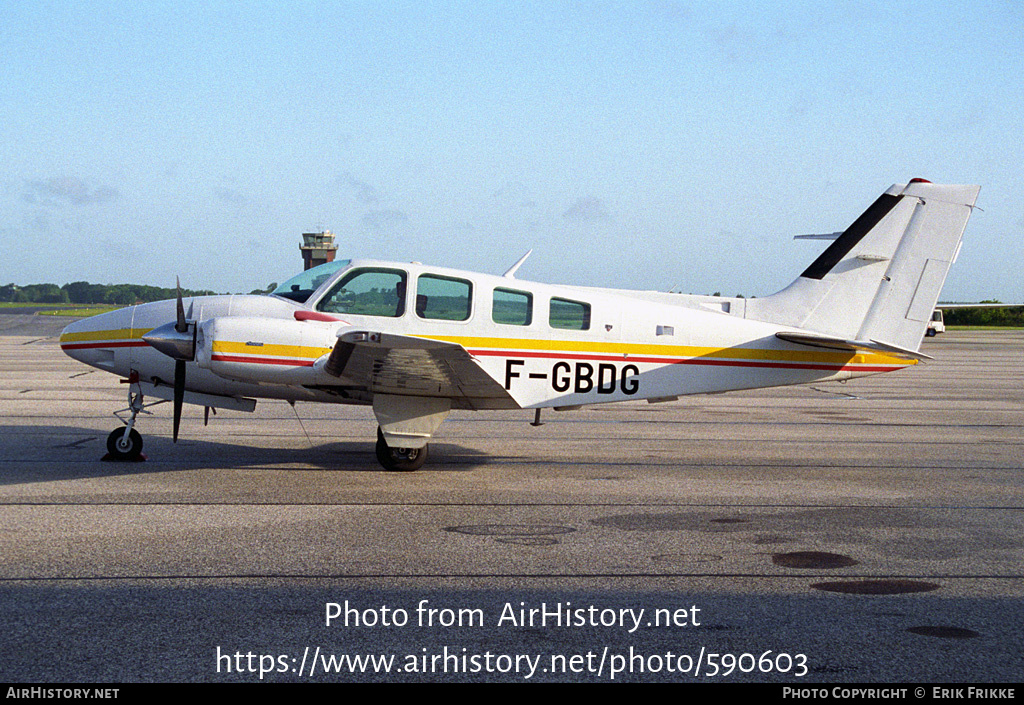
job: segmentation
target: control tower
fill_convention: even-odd
[[[303,233],[303,243],[300,247],[304,262],[304,269],[308,269],[334,260],[338,247],[334,242],[334,234],[327,230],[316,233]]]

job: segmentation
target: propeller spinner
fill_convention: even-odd
[[[196,341],[196,322],[187,320],[192,317],[192,305],[190,301],[188,318],[184,311],[182,292],[179,278],[177,282],[176,321],[157,327],[141,338],[152,347],[175,360],[173,406],[173,441],[177,440],[185,391],[186,363],[195,359]]]

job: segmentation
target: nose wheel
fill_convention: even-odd
[[[110,460],[119,461],[136,461],[140,459],[143,443],[141,435],[134,429],[118,428],[111,432],[107,439],[107,448]]]
[[[387,444],[382,431],[378,426],[376,448],[376,456],[380,464],[388,471],[415,471],[422,467],[427,458],[428,450],[426,444],[421,448],[391,448]]]

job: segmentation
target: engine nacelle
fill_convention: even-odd
[[[344,323],[227,316],[209,319],[199,324],[196,340],[196,364],[224,378],[243,382],[298,385],[329,383],[333,378],[323,372],[323,366],[337,341],[336,332]]]

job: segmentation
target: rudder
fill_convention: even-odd
[[[919,347],[949,270],[958,253],[963,233],[980,190],[978,186],[937,185],[921,180],[913,180],[903,192],[903,198],[915,200],[913,214],[857,336],[861,340],[873,340],[900,347],[915,350]]]

